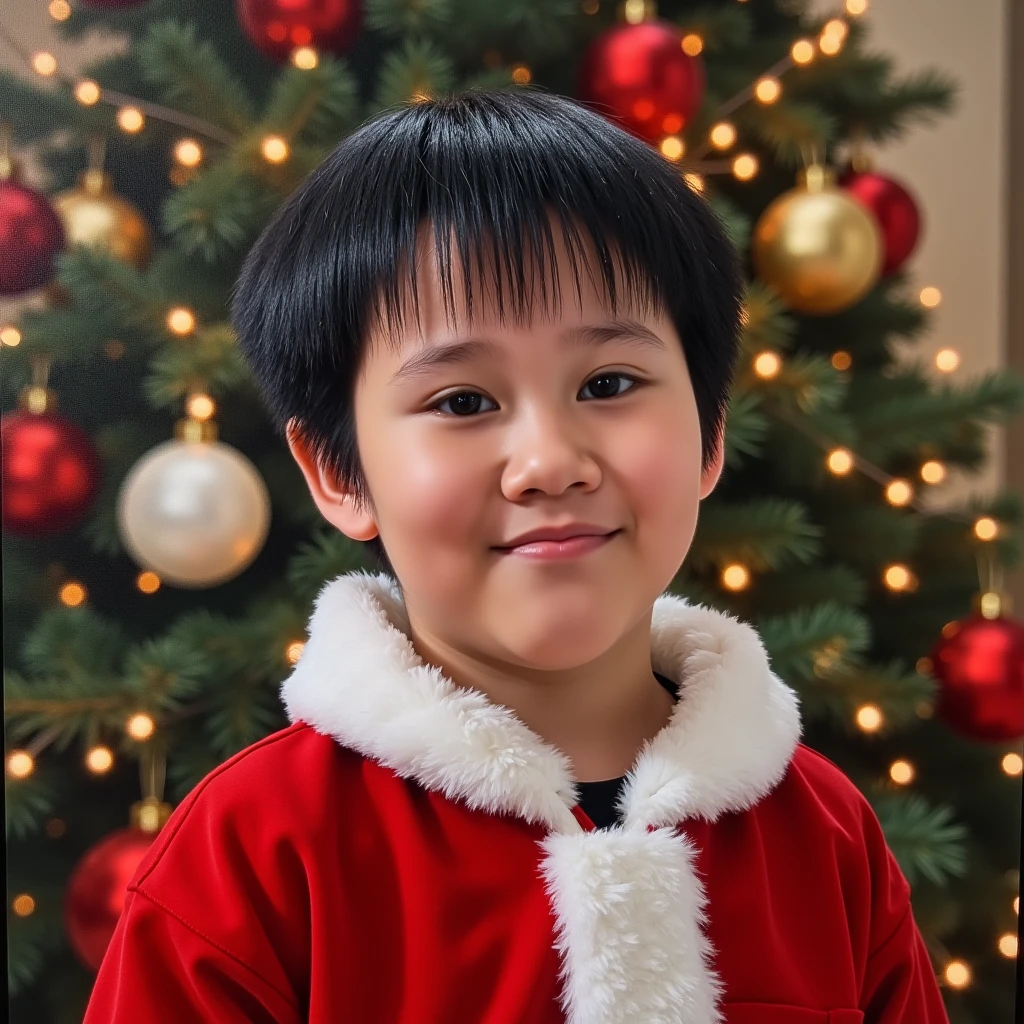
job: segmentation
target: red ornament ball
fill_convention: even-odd
[[[157,835],[133,826],[115,831],[90,848],[76,866],[69,880],[64,903],[64,920],[65,930],[73,950],[82,962],[93,971],[98,970],[124,907],[127,887]]]
[[[58,533],[76,524],[86,512],[96,493],[100,477],[100,461],[90,436],[76,424],[52,412],[37,414],[18,409],[5,415],[0,419],[0,446],[2,450],[2,528],[13,534],[30,537]]]
[[[599,110],[619,121],[624,128],[645,141],[657,145],[667,136],[679,134],[698,108],[703,95],[705,78],[702,61],[682,50],[683,33],[671,24],[655,20],[634,24],[619,25],[604,32],[590,44],[579,69],[577,87],[579,97]]]
[[[236,13],[242,28],[256,47],[278,62],[285,62],[295,48],[308,46],[321,51],[337,54],[348,51],[362,26],[362,9],[359,0],[235,0]]]
[[[915,199],[905,187],[892,178],[870,171],[847,170],[838,180],[838,184],[848,191],[874,215],[882,235],[884,259],[881,275],[885,277],[895,273],[905,262],[914,250],[920,237],[922,218]]]
[[[932,654],[933,673],[942,686],[935,712],[952,729],[966,738],[983,741],[1019,740],[1024,734],[1024,625],[1004,617],[990,619],[977,614],[948,625]]]
[[[11,179],[0,180],[0,294],[7,296],[19,294],[43,285],[52,277],[54,256],[64,248],[65,238],[61,222],[44,195]]]

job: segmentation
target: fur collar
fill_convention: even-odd
[[[423,664],[408,638],[409,625],[399,589],[387,575],[354,572],[329,581],[317,599],[302,657],[281,691],[289,715],[432,790],[486,811],[512,814],[565,834],[581,831],[572,811],[578,796],[567,757],[532,732],[510,710],[491,704],[483,694],[456,686],[437,667]],[[779,783],[799,742],[800,721],[796,694],[771,672],[765,650],[753,628],[728,615],[667,594],[656,600],[652,621],[652,668],[681,684],[671,722],[641,751],[623,791],[625,829],[672,826],[693,815],[714,821],[724,812],[745,810]]]

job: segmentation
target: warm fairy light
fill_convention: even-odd
[[[104,353],[112,360],[116,360],[122,358],[126,352],[126,346],[120,340],[112,339],[104,345]]]
[[[38,74],[45,77],[53,76],[57,69],[57,63],[55,57],[51,53],[44,51],[40,51],[32,55],[31,62],[33,70]]]
[[[63,820],[55,817],[48,820],[44,826],[44,830],[47,836],[51,838],[60,838],[66,833],[66,825]]]
[[[145,121],[142,113],[137,107],[127,106],[121,108],[117,115],[117,121],[120,127],[126,132],[133,133],[140,131],[144,125]]]
[[[848,34],[849,30],[847,23],[841,18],[835,18],[827,22],[823,28],[822,33],[824,35],[835,36],[841,40],[845,40]]]
[[[675,162],[681,159],[685,151],[684,143],[677,136],[670,136],[661,141],[660,147],[660,152],[668,159]]]
[[[913,488],[907,480],[901,479],[895,479],[888,484],[885,493],[887,500],[893,505],[899,507],[905,506],[910,503],[914,495]]]
[[[177,162],[183,166],[188,167],[195,167],[201,162],[203,154],[202,149],[198,142],[192,139],[182,139],[176,145],[174,151],[174,156]]]
[[[161,584],[160,578],[155,572],[149,571],[145,571],[140,573],[136,580],[136,586],[142,593],[149,594],[155,593],[160,588]]]
[[[927,286],[920,291],[919,300],[922,306],[929,308],[936,308],[941,302],[942,297],[941,292],[937,287],[931,286]]]
[[[1012,959],[1016,958],[1018,951],[1018,941],[1017,936],[1011,933],[1005,933],[1000,938],[998,944],[998,948],[1001,954],[1008,959]]]
[[[51,0],[47,8],[50,16],[55,21],[62,22],[68,19],[71,14],[71,8],[67,0]]]
[[[940,462],[936,460],[929,460],[922,465],[920,472],[921,476],[925,483],[934,484],[941,483],[946,477],[946,470],[944,465]]]
[[[829,453],[827,459],[827,466],[832,473],[839,476],[844,475],[850,472],[855,464],[851,452],[844,448],[836,448]]]
[[[20,917],[26,917],[30,915],[34,912],[36,905],[34,898],[25,892],[15,897],[12,903],[12,909],[15,914]]]
[[[15,347],[20,344],[22,337],[20,330],[11,324],[0,329],[0,343],[10,347]]]
[[[998,523],[990,517],[981,517],[974,523],[974,532],[977,538],[984,541],[990,541],[995,539],[999,533]]]
[[[842,350],[838,350],[831,356],[831,363],[834,368],[839,371],[844,371],[849,370],[852,364],[852,358],[849,352]]]
[[[1013,904],[1014,913],[1019,915],[1019,896],[1014,898]]]
[[[21,750],[15,750],[10,753],[7,759],[7,772],[10,777],[17,779],[23,779],[32,774],[35,766],[34,758],[27,751]]]
[[[864,14],[868,7],[868,0],[846,0],[845,8],[848,14],[855,17]]]
[[[815,53],[814,45],[808,39],[802,39],[796,41],[791,48],[791,56],[794,62],[799,65],[805,65],[809,63],[814,59]]]
[[[210,396],[203,393],[196,393],[189,397],[186,407],[186,411],[191,418],[202,421],[208,420],[213,416],[216,411],[216,406],[213,400]]]
[[[953,988],[965,988],[970,984],[972,976],[969,968],[963,961],[953,960],[948,963],[945,969],[944,974],[946,982]]]
[[[647,13],[647,4],[646,0],[625,0],[623,7],[623,18],[626,23],[634,25],[642,23],[646,19]]]
[[[781,94],[781,86],[778,80],[769,76],[765,76],[758,80],[754,89],[755,95],[758,101],[766,105],[774,103],[778,99]]]
[[[289,146],[281,136],[271,135],[263,139],[261,145],[261,152],[263,156],[268,162],[275,163],[280,163],[286,160],[289,155]]]
[[[286,649],[285,654],[287,661],[292,665],[297,664],[303,652],[305,645],[305,641],[296,641],[289,644]]]
[[[59,599],[66,607],[76,607],[81,605],[85,601],[87,594],[84,586],[77,582],[69,582],[62,587],[59,593]]]
[[[86,79],[78,82],[75,88],[74,93],[76,100],[83,105],[90,106],[96,104],[99,100],[101,96],[101,90],[99,86],[95,81]]]
[[[828,56],[833,56],[839,53],[842,47],[843,39],[837,35],[822,34],[819,39],[819,47],[822,53]]]
[[[863,731],[868,733],[875,732],[881,727],[883,721],[883,717],[880,710],[876,705],[864,705],[857,709],[855,716],[856,725]]]
[[[894,563],[886,568],[883,575],[883,581],[890,590],[900,592],[911,589],[914,582],[913,574],[905,565]]]
[[[750,576],[746,567],[740,564],[733,564],[724,568],[721,578],[722,584],[727,590],[737,591],[745,589],[749,584],[750,580]]]
[[[690,56],[698,56],[702,51],[704,46],[703,39],[698,35],[694,33],[690,33],[683,37],[681,45],[684,52]]]
[[[1024,760],[1016,753],[1009,753],[1002,758],[1001,766],[1005,774],[1012,777],[1019,776],[1024,770]]]
[[[684,180],[691,189],[699,194],[704,192],[705,185],[705,181],[702,175],[695,172],[688,172],[684,174]]]
[[[181,336],[189,334],[195,329],[196,323],[194,315],[190,310],[184,307],[174,307],[169,311],[166,319],[166,323],[169,330],[176,334]]]
[[[512,78],[514,83],[520,85],[526,85],[532,80],[532,74],[528,66],[524,64],[518,64],[513,66],[512,71]]]
[[[86,765],[90,772],[97,774],[103,774],[110,770],[113,765],[114,758],[112,753],[108,747],[99,745],[90,749],[86,756]]]
[[[758,170],[758,162],[755,157],[749,154],[741,154],[734,159],[732,163],[732,172],[737,179],[744,181],[752,179],[756,174]]]
[[[960,364],[960,358],[959,354],[956,350],[949,348],[945,348],[936,353],[935,358],[935,365],[938,370],[945,373],[950,373],[956,370]]]
[[[720,122],[712,128],[710,135],[710,140],[713,146],[718,149],[723,150],[730,148],[736,142],[737,134],[734,125],[729,122]]]
[[[148,739],[153,733],[155,729],[155,724],[151,716],[145,713],[137,713],[130,718],[126,724],[126,730],[131,738],[141,741]]]
[[[431,101],[431,95],[423,89],[419,88],[418,89],[414,89],[410,96],[410,102],[417,103],[423,103]]]
[[[890,767],[889,773],[892,780],[900,785],[907,785],[914,779],[915,773],[912,765],[908,762],[904,760],[899,760],[894,762]]]
[[[768,350],[757,355],[754,361],[753,366],[755,373],[763,379],[771,379],[777,376],[781,369],[781,360],[777,354]]]
[[[291,56],[291,61],[294,66],[303,70],[310,70],[316,68],[318,64],[318,54],[315,48],[308,46],[301,46],[292,51]]]

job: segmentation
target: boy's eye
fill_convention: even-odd
[[[604,371],[591,378],[584,387],[583,391],[595,384],[594,393],[598,398],[609,398],[618,397],[633,389],[633,385],[642,383],[639,379],[624,373]],[[446,414],[468,418],[480,410],[480,401],[492,401],[478,392],[467,390],[450,393],[430,408]],[[620,390],[618,384],[619,380],[630,382],[631,386]],[[443,409],[447,403],[451,403],[451,411]]]

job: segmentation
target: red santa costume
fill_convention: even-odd
[[[668,725],[642,749],[622,788],[617,825],[598,830],[580,808],[568,758],[483,694],[458,687],[414,653],[400,591],[388,577],[354,573],[329,582],[318,598],[303,656],[282,690],[292,725],[236,755],[209,775],[178,807],[136,874],[92,996],[86,1024],[131,1024],[159,1021],[400,1024],[949,1024],[934,973],[911,911],[910,892],[867,801],[836,766],[801,743],[797,696],[773,674],[757,632],[735,618],[666,594],[656,601],[652,621],[651,668],[679,684],[679,698]]]

